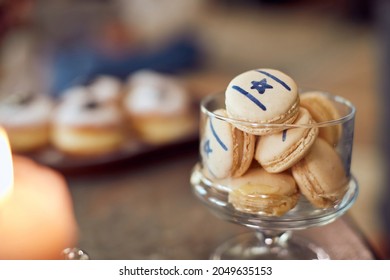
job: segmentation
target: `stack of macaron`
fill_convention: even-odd
[[[322,126],[316,124],[340,118],[338,111],[332,101],[320,92],[298,93],[298,86],[292,78],[282,72],[272,69],[257,69],[241,73],[230,82],[225,92],[225,107],[214,111],[209,115],[203,125],[201,141],[201,152],[204,173],[211,178],[218,180],[229,189],[228,200],[237,211],[253,214],[280,216],[285,214],[296,206],[300,197],[305,197],[315,208],[329,208],[338,204],[346,192],[348,180],[344,165],[335,148],[342,132],[341,124]]]

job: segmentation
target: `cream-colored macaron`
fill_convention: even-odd
[[[224,109],[220,109],[213,112],[216,116],[209,116],[205,124],[201,142],[201,154],[204,168],[206,168],[206,171],[216,178],[238,177],[245,173],[249,167],[253,158],[255,143],[255,136],[244,132],[231,125],[228,121],[218,118],[217,116],[226,117],[226,112]]]
[[[278,174],[269,173],[260,167],[252,168],[242,177],[231,179],[228,183],[232,190],[229,194],[228,200],[233,205],[236,210],[247,213],[277,216],[281,216],[293,208],[294,208],[298,201],[299,197],[299,192],[293,177],[287,172],[278,173]]]
[[[257,124],[275,124],[292,123],[297,116],[299,107],[299,96],[296,83],[291,77],[277,70],[269,69],[258,69],[245,72],[235,77],[229,84],[226,90],[225,95],[226,110],[229,116],[236,119]],[[246,132],[258,135],[262,135],[274,132],[278,129],[267,127],[259,127],[236,124],[235,125]]]
[[[332,101],[323,93],[317,91],[314,91],[301,94],[300,105],[308,110],[312,116],[314,120],[318,123],[338,119],[340,118],[340,114]],[[319,133],[319,137],[323,138],[332,145],[336,145],[341,136],[342,128],[340,124],[337,125],[325,126],[320,128]]]
[[[308,152],[318,135],[318,127],[312,126],[314,127],[308,127],[290,128],[274,134],[265,135],[260,137],[257,143],[255,154],[255,158],[266,171],[273,173],[281,172],[286,170],[304,157]],[[299,114],[294,124],[299,125],[309,125],[314,123],[314,122],[309,112],[305,108],[300,108]]]
[[[321,138],[317,138],[310,151],[304,158],[292,167],[292,174],[297,183],[302,194],[315,206],[319,208],[331,208],[341,200],[345,193],[348,180],[346,174],[342,160],[333,147],[330,146],[326,141]]]

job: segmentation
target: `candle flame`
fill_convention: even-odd
[[[8,137],[4,129],[0,127],[0,202],[11,193],[13,186],[13,166],[11,150],[9,142]]]

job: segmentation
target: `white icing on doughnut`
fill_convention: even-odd
[[[112,101],[118,98],[120,94],[121,88],[121,82],[117,79],[111,76],[109,76],[103,75],[105,76],[100,76],[91,84],[89,88],[97,100],[103,102]]]
[[[111,104],[107,103],[100,103],[93,100],[89,101],[86,98],[84,102],[70,102],[69,100],[61,104],[56,110],[52,121],[56,124],[66,125],[83,126],[94,126],[115,125],[121,122],[121,115],[117,107]],[[96,107],[88,108],[88,102],[96,102]]]
[[[170,115],[179,113],[186,109],[189,104],[189,98],[185,89],[178,81],[171,77],[154,72],[144,70],[146,71],[141,71],[134,74],[129,78],[128,85],[128,91],[124,101],[125,108],[132,114],[155,114]]]
[[[53,101],[43,94],[39,95],[37,94],[30,98],[32,98],[30,102],[20,102],[14,101],[12,97],[7,99],[0,103],[0,124],[11,127],[20,127],[29,126],[40,125],[48,123],[53,106]]]
[[[61,104],[68,103],[68,102],[74,104],[83,103],[88,101],[91,95],[87,87],[81,86],[75,86],[66,90],[62,93],[62,97],[60,101]]]

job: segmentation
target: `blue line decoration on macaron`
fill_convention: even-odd
[[[275,76],[267,72],[260,70],[256,70],[256,71],[265,75],[269,77],[274,80],[280,84],[286,89],[289,91],[291,91],[291,88],[284,82]]]
[[[274,87],[270,85],[267,82],[266,78],[265,78],[260,81],[254,81],[250,82],[252,83],[251,89],[256,89],[260,95],[264,93],[266,89],[271,89]]]
[[[213,126],[212,121],[210,118],[210,126],[213,134],[215,138],[220,145],[223,149],[223,150],[228,151],[228,148],[227,147],[222,141],[217,134]]]
[[[285,129],[284,131],[283,129],[282,136],[282,141],[284,142],[286,140],[287,134],[287,129]]]
[[[204,144],[203,149],[207,156],[208,157],[210,153],[214,152],[213,151],[210,146],[210,140],[208,139]]]
[[[213,177],[217,178],[217,177],[214,172],[213,172],[208,164],[206,164],[208,170]]]
[[[265,106],[261,102],[248,92],[243,89],[240,87],[236,85],[233,85],[232,88],[234,89],[245,96],[249,99],[264,111],[266,111],[267,110]]]

